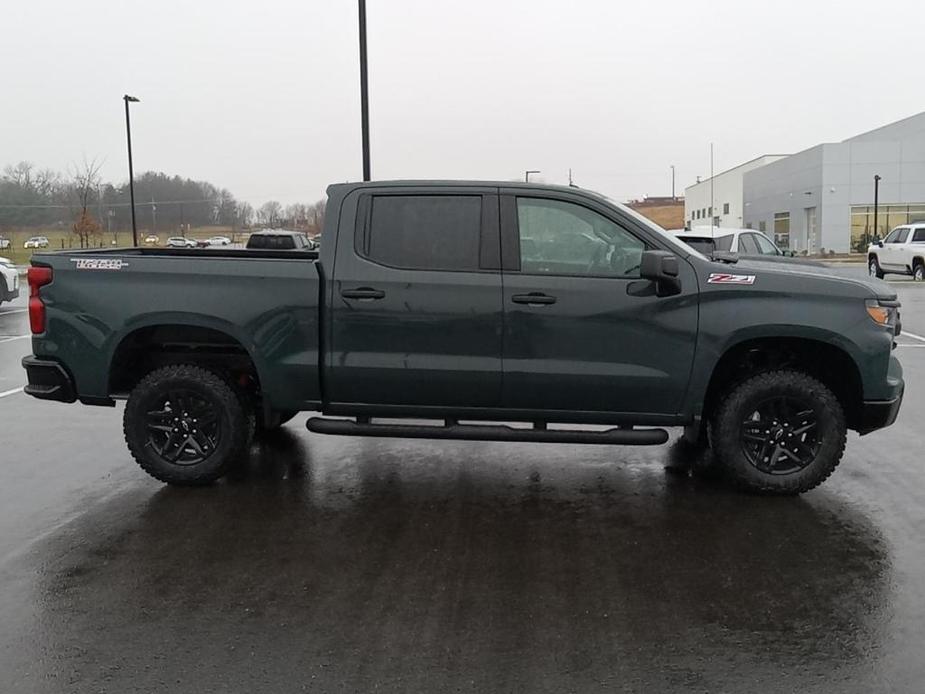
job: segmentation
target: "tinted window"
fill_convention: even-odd
[[[925,228],[917,228],[914,232],[913,239],[912,237],[912,242],[925,242]]]
[[[911,230],[909,228],[905,228],[900,231],[900,233],[894,241],[894,243],[902,244],[906,242],[909,236]]]
[[[734,236],[730,234],[716,237],[714,241],[716,250],[725,251],[731,251]]]
[[[465,270],[477,270],[479,266],[479,253],[481,206],[481,196],[378,196],[373,198],[365,250],[367,257],[382,264],[405,269]]]
[[[742,254],[751,255],[757,255],[759,251],[752,234],[741,234],[739,238],[738,252]]]
[[[291,250],[296,248],[296,244],[292,235],[277,235],[255,234],[250,237],[247,244],[248,249]]]
[[[884,241],[884,243],[899,243],[900,241],[898,240],[901,234],[905,230],[902,228],[896,228],[888,235]]]
[[[715,245],[713,239],[706,237],[681,237],[681,240],[686,244],[694,249],[707,256],[711,256],[715,249]]]
[[[780,255],[778,250],[769,239],[761,235],[756,234],[751,236],[753,236],[754,240],[757,244],[759,253],[763,255]]]
[[[556,200],[533,198],[517,198],[517,204],[521,254],[521,268],[523,272],[564,275],[580,275],[626,277],[638,277],[641,255],[645,248],[644,243],[616,224],[603,216],[580,205]]]

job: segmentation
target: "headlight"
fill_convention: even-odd
[[[880,326],[894,328],[898,325],[899,307],[899,302],[895,301],[887,301],[872,299],[868,299],[865,303],[867,312],[870,318]]]

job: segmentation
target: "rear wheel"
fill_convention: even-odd
[[[869,260],[869,275],[880,279],[884,279],[884,274],[879,264],[877,256],[871,256]]]
[[[726,395],[714,418],[711,435],[718,462],[736,486],[748,491],[771,494],[797,494],[810,490],[825,480],[840,462],[846,442],[846,421],[841,405],[833,393],[825,385],[808,375],[797,371],[782,370],[758,374],[733,387]]]
[[[222,477],[235,459],[245,450],[248,440],[248,413],[231,385],[218,374],[201,367],[189,365],[171,365],[156,370],[145,376],[131,392],[124,412],[123,425],[125,438],[132,456],[146,472],[160,481],[176,485],[197,485],[210,483]]]

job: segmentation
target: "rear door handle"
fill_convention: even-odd
[[[514,303],[530,305],[550,305],[556,303],[556,297],[537,292],[535,293],[513,295],[512,300]]]
[[[386,296],[384,291],[366,287],[361,287],[356,289],[346,290],[341,290],[341,296],[347,299],[368,300],[377,300],[382,299]]]

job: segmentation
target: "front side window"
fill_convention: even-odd
[[[478,271],[482,197],[474,195],[390,195],[373,197],[365,243],[364,252],[369,259],[388,266],[404,269]]]
[[[769,239],[761,235],[753,234],[754,240],[757,244],[759,254],[766,255],[771,255],[775,256],[780,254],[778,250]]]
[[[557,200],[534,198],[517,198],[517,206],[522,272],[534,274],[575,275],[614,277],[638,277],[645,244],[620,226],[607,218],[581,205]]]
[[[892,230],[889,235],[884,239],[884,243],[896,243],[900,233],[902,230],[901,228],[897,228]]]
[[[716,250],[725,251],[729,251],[731,250],[734,237],[731,233],[723,236],[716,237],[715,242]]]
[[[754,235],[752,234],[743,234],[739,236],[738,251],[739,253],[749,255],[757,255],[759,251],[757,245],[753,239]]]

